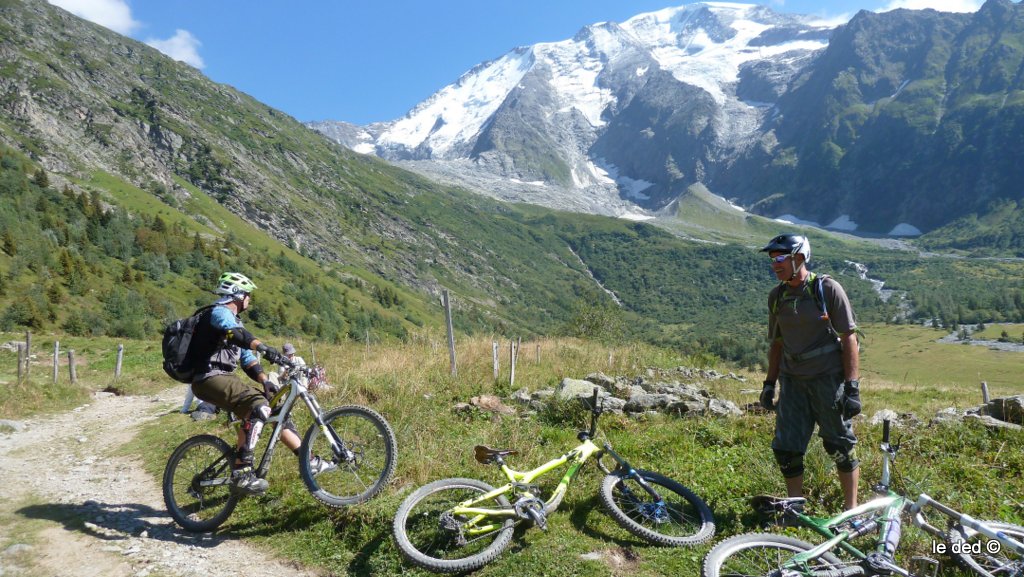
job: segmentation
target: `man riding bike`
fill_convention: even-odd
[[[272,364],[285,364],[288,360],[275,349],[264,344],[243,327],[239,315],[250,307],[252,292],[258,287],[247,277],[239,273],[227,272],[220,276],[218,285],[213,292],[221,297],[202,313],[189,350],[189,361],[196,370],[191,385],[195,397],[235,414],[243,422],[238,434],[235,458],[232,465],[231,486],[235,493],[261,495],[268,489],[268,482],[256,476],[253,470],[253,452],[263,428],[272,413],[265,392],[245,383],[233,372],[240,364],[247,376],[261,385],[265,385],[267,377],[255,352],[260,352]],[[294,430],[286,428],[282,433],[281,441],[297,455],[301,442]],[[313,471],[320,472],[333,465],[315,456],[316,466]]]

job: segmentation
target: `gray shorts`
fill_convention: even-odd
[[[800,378],[784,374],[780,375],[781,390],[776,413],[775,436],[772,443],[773,450],[804,454],[817,424],[818,433],[827,449],[839,450],[849,454],[857,443],[850,421],[843,419],[841,408],[836,405],[843,392],[844,374],[840,372],[830,375],[807,378]]]

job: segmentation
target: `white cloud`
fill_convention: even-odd
[[[981,6],[983,2],[980,0],[892,0],[884,7],[878,11],[883,12],[900,8],[913,9],[923,9],[930,8],[944,12],[976,12]]]
[[[172,58],[190,65],[198,69],[202,69],[205,65],[197,50],[203,44],[187,30],[177,29],[174,36],[166,40],[154,39],[147,39],[145,43]]]
[[[50,0],[50,3],[80,17],[124,35],[129,35],[140,27],[140,23],[132,19],[131,10],[125,0]]]

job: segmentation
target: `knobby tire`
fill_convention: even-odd
[[[164,502],[171,517],[183,528],[192,532],[206,532],[213,531],[227,520],[235,508],[240,497],[231,493],[229,485],[231,466],[235,450],[222,439],[212,435],[205,434],[188,438],[174,450],[166,465],[162,483]],[[222,483],[211,486],[200,486],[200,482],[218,480]]]
[[[637,470],[636,474],[640,476],[657,491],[663,500],[663,504],[656,503],[651,495],[634,479],[622,471],[616,471],[604,477],[600,490],[602,500],[609,514],[625,529],[637,536],[655,544],[666,546],[689,546],[701,544],[711,539],[715,530],[712,512],[702,499],[685,486],[663,475],[649,471]]]

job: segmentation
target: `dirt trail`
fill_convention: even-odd
[[[64,414],[20,422],[16,432],[0,433],[0,537],[9,537],[28,521],[45,520],[40,542],[33,545],[17,542],[0,552],[0,575],[105,576],[142,576],[152,575],[234,577],[240,574],[253,577],[312,576],[317,573],[275,559],[252,546],[226,536],[196,535],[180,530],[166,514],[158,481],[150,477],[133,460],[114,455],[118,447],[132,439],[140,425],[180,408],[182,388],[173,388],[154,396],[119,397],[100,392],[91,403]]]

